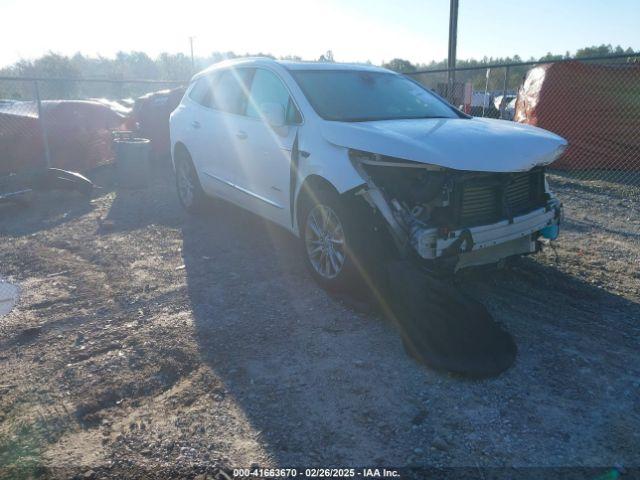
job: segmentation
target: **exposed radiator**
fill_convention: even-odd
[[[544,173],[542,168],[528,172],[513,174],[498,174],[485,178],[481,178],[463,181],[459,188],[459,209],[458,224],[464,226],[472,226],[489,223],[519,215],[544,205],[545,200],[544,187]]]

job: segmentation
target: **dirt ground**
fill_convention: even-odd
[[[566,219],[560,240],[537,256],[521,259],[507,270],[466,275],[465,285],[515,337],[519,354],[513,367],[497,378],[478,381],[435,372],[407,358],[396,330],[376,314],[328,295],[314,284],[301,261],[296,240],[282,230],[228,204],[217,203],[200,216],[192,218],[181,211],[169,176],[159,173],[152,186],[142,191],[116,189],[107,169],[95,175],[104,187],[90,203],[62,193],[40,195],[32,207],[0,206],[0,275],[20,284],[19,305],[0,321],[0,470],[9,475],[79,475],[84,478],[116,478],[141,471],[152,476],[189,476],[219,466],[511,466],[640,466],[640,199],[615,185],[553,177],[550,181],[566,205]]]

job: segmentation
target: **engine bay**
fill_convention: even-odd
[[[502,231],[517,230],[516,234],[529,235],[531,228],[537,228],[538,217],[545,222],[549,219],[539,216],[549,211],[551,196],[546,190],[543,167],[536,167],[526,172],[471,172],[448,169],[426,164],[361,152],[351,151],[351,161],[367,182],[367,188],[363,195],[386,219],[399,247],[403,250],[408,242],[425,258],[441,256],[442,250],[437,245],[437,241],[453,245],[453,251],[470,251],[476,242],[471,231],[484,230],[491,224]],[[520,231],[515,223],[520,223],[524,230]],[[501,243],[498,237],[492,244]],[[528,223],[521,223],[525,217]]]

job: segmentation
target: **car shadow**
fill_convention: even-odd
[[[181,226],[183,221],[183,214],[177,205],[173,172],[168,161],[152,162],[148,178],[148,185],[133,188],[119,185],[116,169],[112,171],[111,177],[104,179],[103,188],[108,192],[112,192],[115,196],[107,215],[99,220],[98,233],[104,234],[114,232],[123,232],[142,229],[149,225],[163,225],[176,228]]]
[[[52,191],[52,192],[35,193],[29,203],[7,202],[0,204],[0,236],[17,237],[27,236],[40,232],[49,230],[82,216],[92,210],[93,206],[87,198],[75,192]]]
[[[623,356],[638,347],[632,334],[632,318],[640,318],[640,304],[595,287],[558,269],[525,257],[512,268],[492,275],[470,275],[463,279],[461,287],[486,304],[490,311],[515,337],[521,351],[514,367],[497,379],[473,381],[434,372],[415,363],[404,353],[398,332],[373,309],[354,308],[346,302],[321,290],[307,274],[299,252],[299,242],[286,231],[232,205],[219,200],[198,217],[187,217],[182,226],[184,261],[188,295],[202,360],[221,378],[226,389],[267,446],[270,458],[280,465],[369,465],[378,463],[405,465],[409,462],[429,462],[428,457],[416,458],[413,451],[417,447],[428,449],[433,439],[453,430],[447,454],[435,450],[435,454],[467,459],[469,452],[464,435],[458,435],[451,423],[479,429],[482,422],[469,426],[468,409],[497,408],[514,436],[535,427],[537,417],[546,415],[540,398],[559,401],[550,409],[558,415],[557,431],[543,433],[550,453],[567,447],[563,414],[575,421],[575,409],[601,408],[605,420],[614,413],[603,406],[612,401],[632,405],[633,399],[624,391],[626,378],[614,379],[623,372],[629,372]],[[593,434],[614,449],[633,440],[627,428],[612,431],[605,426]],[[497,441],[489,440],[485,446],[495,458],[509,458]],[[607,369],[593,369],[599,361],[611,366]],[[488,436],[502,437],[497,429]],[[522,424],[524,411],[531,412]]]

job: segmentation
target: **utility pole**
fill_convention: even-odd
[[[195,73],[195,63],[194,56],[193,41],[195,37],[191,36],[189,36],[190,49],[191,61],[192,69],[192,73]]]
[[[459,0],[450,0],[449,36],[448,53],[447,65],[448,69],[448,80],[449,88],[452,89],[455,81],[455,73],[454,69],[456,65],[457,34],[458,12],[458,6]]]
[[[34,81],[33,83],[34,87],[34,91],[36,99],[38,118],[42,137],[44,153],[44,158],[47,169],[51,167],[51,158],[48,139],[48,135],[46,123],[44,116],[38,82]]]

